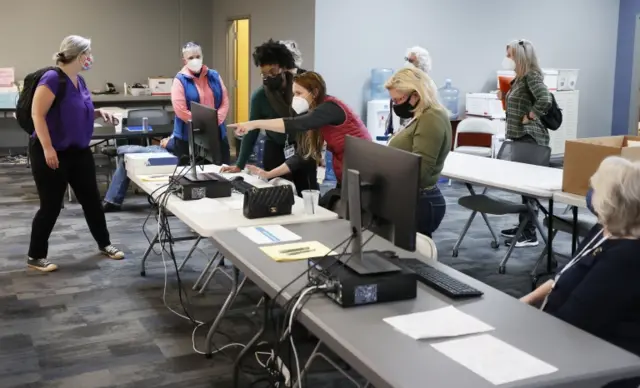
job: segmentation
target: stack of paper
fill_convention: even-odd
[[[271,246],[260,247],[263,252],[276,261],[293,261],[306,259],[314,257],[322,257],[331,254],[336,254],[331,249],[317,241],[306,241],[308,242],[303,242]]]
[[[495,329],[474,317],[464,313],[452,306],[448,306],[435,310],[392,317],[383,319],[385,322],[391,325],[399,331],[417,340],[423,339],[455,337],[465,335],[481,333],[493,330]]]
[[[241,227],[236,230],[255,243],[260,245],[265,244],[271,244],[300,240],[301,237],[280,225],[264,225],[266,226],[248,227]]]
[[[487,334],[455,339],[431,345],[435,349],[495,385],[505,384],[544,375],[550,374],[557,371],[557,368],[538,359],[507,343]]]

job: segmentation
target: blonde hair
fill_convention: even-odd
[[[313,159],[317,162],[320,162],[322,159],[322,152],[324,145],[324,140],[319,129],[313,129],[307,131],[303,133],[299,133],[296,138],[297,142],[298,149],[301,156],[306,159]]]
[[[630,161],[620,157],[608,157],[601,164],[591,179],[591,185],[594,191],[592,203],[600,222],[614,237],[629,237],[640,238],[640,163]]]
[[[542,71],[539,65],[537,55],[533,44],[527,40],[521,39],[519,40],[514,40],[507,45],[507,49],[511,51],[512,58],[516,65],[515,73],[518,77],[522,77],[532,71],[542,74]]]
[[[414,109],[414,113],[418,116],[430,108],[445,109],[438,100],[437,91],[432,85],[434,84],[431,78],[423,71],[417,68],[411,68],[407,67],[397,71],[385,84],[385,88],[389,90],[394,89],[399,91],[404,94],[409,95],[414,92],[418,94],[420,98]]]

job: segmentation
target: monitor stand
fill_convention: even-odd
[[[195,151],[194,133],[197,131],[193,127],[193,122],[190,120],[188,123],[187,131],[189,152],[189,162],[190,160],[189,171],[185,176],[185,178],[192,182],[206,182],[214,180],[217,180],[214,175],[203,172],[198,174],[197,169]]]
[[[382,254],[377,251],[362,251],[362,234],[361,181],[359,172],[354,170],[348,170],[347,193],[348,191],[348,207],[350,224],[352,232],[351,253],[349,257],[339,259],[343,264],[359,274],[364,275],[369,275],[393,272],[397,272],[401,270],[399,267],[389,262]]]

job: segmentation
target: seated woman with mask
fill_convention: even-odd
[[[404,126],[398,129],[389,142],[389,146],[413,153],[421,156],[420,185],[418,208],[418,232],[430,237],[439,226],[446,212],[446,202],[437,185],[446,158],[451,148],[452,130],[447,111],[437,100],[437,91],[427,74],[416,68],[405,68],[398,71],[389,79],[385,85],[391,97],[393,111],[401,118],[406,120]]]
[[[600,224],[594,227],[578,249],[578,254],[553,278],[520,300],[533,305],[542,304],[542,310],[630,352],[640,356],[640,256],[640,163],[616,157],[606,158],[591,179],[593,194],[592,204]],[[606,387],[638,387],[640,383],[639,379],[614,383]]]
[[[312,141],[315,145],[322,144],[322,139],[327,142],[327,148],[332,154],[334,170],[339,184],[342,178],[342,163],[344,152],[344,140],[347,135],[365,139],[371,140],[370,134],[361,119],[342,101],[326,94],[326,85],[324,79],[317,73],[310,71],[294,76],[292,107],[299,116],[280,119],[258,120],[234,124],[229,127],[236,128],[236,134],[241,135],[253,130],[260,128],[270,131],[278,132],[296,136],[307,131],[317,132],[322,138]],[[321,206],[332,209],[339,198],[338,192],[336,190],[321,200]],[[273,170],[273,177],[286,172],[287,166],[282,165]]]

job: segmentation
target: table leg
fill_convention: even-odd
[[[551,274],[553,270],[553,252],[552,243],[554,235],[552,232],[553,230],[553,223],[554,203],[553,198],[549,198],[548,209],[548,227],[547,258],[547,274]]]
[[[178,269],[178,271],[181,271],[184,267],[187,262],[188,261],[198,245],[202,239],[202,236],[198,236],[198,237],[195,242],[192,246],[190,250],[180,265]]]
[[[322,341],[318,341],[318,342],[308,359],[303,368],[300,372],[302,374],[298,378],[293,385],[292,388],[297,388],[300,386],[300,382],[308,372],[312,364],[317,358],[321,358],[331,366],[342,375],[353,383],[356,387],[360,388],[360,387],[364,388],[370,386],[368,382],[363,386],[356,380],[344,370],[337,365],[338,364],[319,350],[322,345]],[[292,376],[291,380],[294,381],[294,370],[289,370]]]
[[[228,296],[210,328],[206,338],[205,349],[205,354],[207,358],[212,358],[212,343],[213,337],[224,316],[230,308],[234,300],[239,289],[238,286],[238,280],[239,272],[237,268],[233,265],[232,270],[231,282],[232,281],[231,289]]]
[[[198,287],[199,284],[202,280],[211,267],[216,261],[216,260],[220,254],[219,252],[216,252],[209,261],[197,279],[192,289],[193,290],[195,291]],[[216,264],[216,268],[218,265],[220,264]]]
[[[141,265],[141,273],[140,271],[141,276],[146,276],[146,266],[145,268],[146,261],[150,253],[158,242],[159,240],[159,234],[157,233],[151,241],[142,258]]]
[[[234,362],[233,369],[233,385],[235,388],[239,388],[239,377],[240,367],[243,360],[253,349],[265,332],[269,323],[268,317],[269,311],[269,297],[265,293],[263,298],[265,301],[262,308],[263,314],[261,327],[251,340],[247,343],[245,347],[239,354]]]
[[[575,254],[577,249],[578,241],[578,207],[574,206],[572,208],[573,219],[572,230],[572,258]]]

